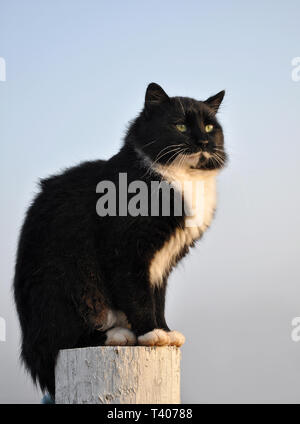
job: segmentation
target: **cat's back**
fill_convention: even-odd
[[[68,193],[72,190],[77,189],[77,190],[88,189],[95,189],[95,185],[99,182],[103,173],[104,168],[107,161],[103,160],[98,160],[96,161],[87,161],[79,164],[79,165],[72,167],[66,169],[60,173],[52,175],[49,177],[40,180],[40,187],[43,192],[57,191]]]
[[[83,239],[87,237],[87,233],[91,228],[93,217],[95,213],[96,191],[96,186],[102,174],[102,169],[107,161],[101,160],[90,162],[85,162],[66,170],[59,174],[54,175],[40,181],[40,189],[27,211],[20,235],[17,260],[27,259],[27,252],[37,261],[40,256],[59,249],[63,247],[64,252],[73,247],[76,243],[80,245]]]
[[[68,225],[68,220],[77,217],[81,215],[83,221],[90,211],[96,209],[91,207],[95,202],[96,192],[96,186],[101,177],[106,161],[102,160],[84,162],[76,166],[67,169],[62,172],[40,180],[39,188],[40,189],[28,210],[24,226],[31,224],[35,227],[39,224],[45,224],[49,227],[50,223],[56,226],[55,230],[58,231],[65,220]]]

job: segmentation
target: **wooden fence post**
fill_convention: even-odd
[[[180,350],[175,347],[114,347],[93,347],[63,350],[59,354],[56,369],[56,403],[61,404],[143,404],[180,403]]]

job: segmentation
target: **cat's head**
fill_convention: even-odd
[[[146,91],[144,108],[130,129],[130,133],[134,135],[135,147],[154,163],[164,165],[177,164],[181,166],[205,170],[221,169],[226,164],[226,154],[224,148],[224,138],[222,128],[216,117],[216,114],[226,92],[222,91],[204,101],[197,100],[185,97],[169,97],[157,83],[150,83]]]

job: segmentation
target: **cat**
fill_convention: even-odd
[[[140,114],[129,126],[123,145],[117,154],[107,161],[99,160],[86,162],[40,181],[40,190],[27,212],[20,235],[17,253],[14,282],[14,296],[21,327],[22,337],[21,357],[35,382],[39,383],[41,389],[55,396],[55,364],[59,349],[103,345],[181,346],[186,340],[181,333],[169,329],[165,319],[165,300],[168,276],[172,269],[202,235],[212,221],[216,205],[216,177],[227,161],[222,127],[215,116],[226,92],[222,91],[204,101],[200,101],[186,97],[169,97],[158,84],[152,83],[147,86],[144,106]],[[135,216],[123,214],[100,216],[96,209],[96,204],[102,197],[95,191],[99,182],[109,181],[119,190],[119,177],[125,174],[129,183],[140,180],[148,188],[153,180],[172,184],[170,216],[164,215],[160,206],[157,216],[142,214]],[[179,183],[187,180],[200,181],[203,186],[203,199],[204,208],[201,222],[191,226],[187,225],[187,213],[175,214],[175,197],[181,194],[183,204],[193,201],[193,194],[186,194]],[[121,201],[116,199],[117,209],[121,208]],[[128,203],[133,197],[132,192],[128,198]],[[151,202],[151,190],[147,195]]]

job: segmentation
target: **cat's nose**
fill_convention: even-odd
[[[198,143],[200,144],[207,145],[208,144],[208,140],[199,140]]]

